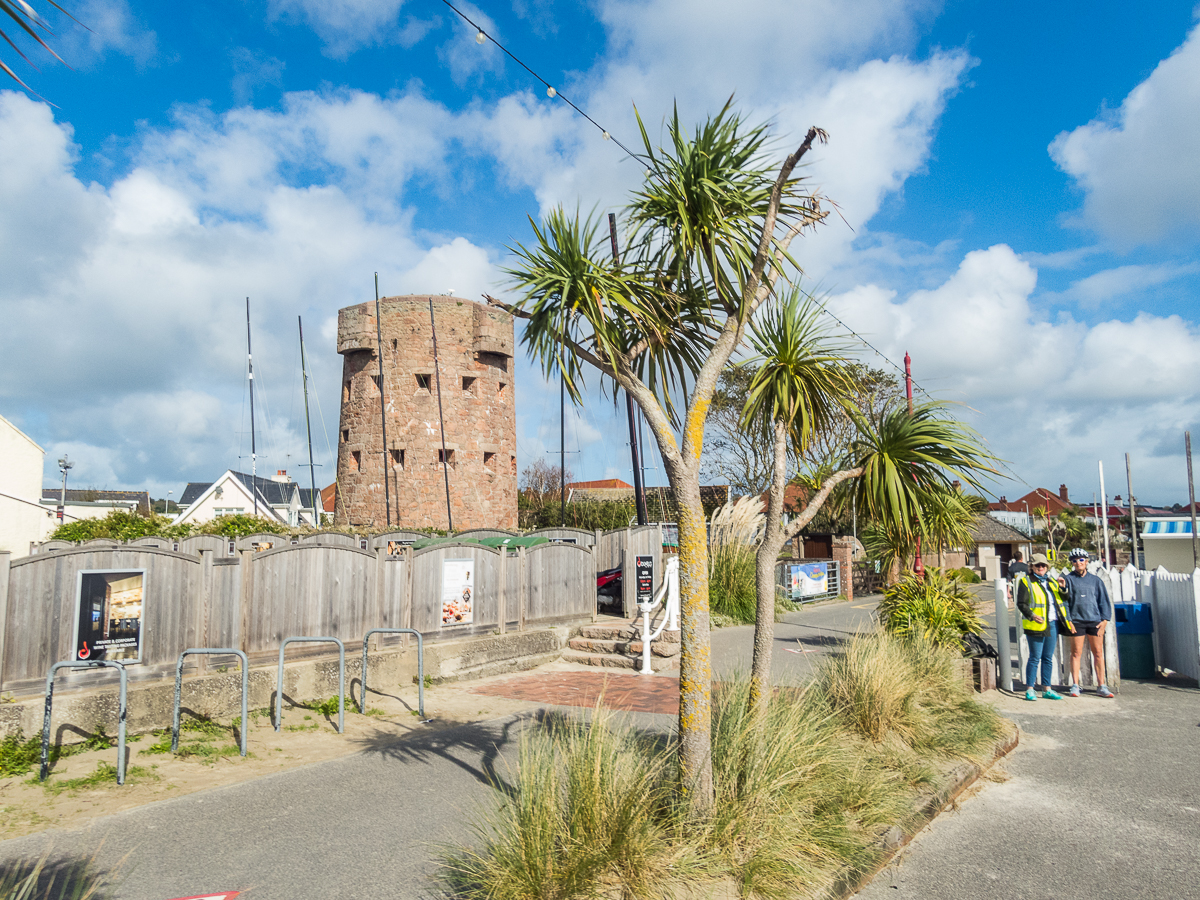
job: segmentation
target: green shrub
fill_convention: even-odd
[[[906,742],[911,742],[920,730],[920,711],[917,705],[918,685],[913,665],[900,642],[872,635],[856,635],[846,646],[843,653],[824,658],[819,667],[818,684],[831,706],[843,719],[848,726],[870,740],[880,742],[891,732]]]
[[[922,579],[910,573],[902,577],[900,581],[886,589],[876,613],[885,631],[901,638],[921,634],[939,646],[962,649],[961,635],[966,632],[978,634],[982,631],[983,623],[976,610],[973,598],[957,577],[947,575],[936,569],[929,569]]]
[[[957,577],[961,581],[966,584],[976,584],[981,583],[981,579],[976,571],[968,567],[963,567],[951,571],[950,574]]]

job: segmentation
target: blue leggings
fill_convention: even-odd
[[[1050,686],[1052,675],[1054,654],[1057,643],[1057,621],[1052,618],[1047,624],[1047,630],[1039,632],[1024,631],[1029,649],[1029,654],[1026,666],[1025,679],[1026,687],[1031,688],[1038,684]],[[1036,680],[1040,662],[1041,680]]]

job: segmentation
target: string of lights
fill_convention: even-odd
[[[561,93],[552,85],[475,22],[449,0],[441,1],[476,31],[476,42],[480,44],[490,41],[511,59],[524,69],[535,79],[545,86],[547,96],[552,99],[560,99],[600,131],[605,141],[610,140],[632,157],[637,157],[634,153],[577,105]]]

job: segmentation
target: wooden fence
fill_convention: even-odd
[[[594,619],[596,606],[595,565],[592,548],[557,542],[511,552],[472,543],[441,544],[389,555],[386,544],[372,551],[320,541],[290,542],[275,535],[274,547],[262,548],[263,541],[250,541],[232,557],[218,554],[228,546],[221,538],[197,554],[146,545],[84,546],[41,553],[15,560],[0,552],[0,689],[25,692],[38,689],[52,663],[73,658],[79,572],[97,570],[144,570],[141,624],[142,662],[130,668],[130,679],[158,678],[171,674],[180,651],[189,647],[231,647],[246,651],[255,663],[269,661],[285,638],[293,636],[333,636],[350,644],[359,640],[368,628],[413,627],[431,641]],[[442,622],[443,563],[448,560],[468,560],[473,586],[470,621],[456,624]],[[188,669],[202,669],[223,660],[189,659]],[[328,647],[298,649],[297,655],[328,653]]]

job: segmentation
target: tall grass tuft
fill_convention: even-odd
[[[756,584],[756,549],[765,521],[760,497],[747,495],[725,504],[712,514],[709,525],[709,593],[710,609],[717,621],[724,619],[737,624],[747,624],[755,622],[757,605]]]
[[[444,875],[451,894],[463,900],[648,900],[682,894],[699,896],[713,880],[731,880],[741,897],[778,900],[812,892],[843,871],[863,872],[878,858],[878,834],[908,816],[917,787],[932,780],[937,761],[974,752],[998,732],[998,716],[989,708],[975,703],[954,670],[953,655],[922,636],[903,641],[885,634],[855,636],[842,655],[826,660],[809,685],[775,688],[762,715],[749,713],[749,681],[743,677],[720,685],[713,695],[712,740],[715,804],[703,819],[690,818],[672,741],[642,735],[598,708],[589,722],[557,718],[523,732],[513,783],[496,785],[503,795],[499,808],[478,827],[478,849],[453,851],[444,857]]]
[[[13,864],[0,873],[0,900],[103,900],[111,895],[108,889],[111,883],[109,879],[92,871],[92,860],[71,860],[51,862],[48,853],[36,861]]]
[[[456,895],[475,900],[553,900],[594,895],[597,883],[609,883],[631,898],[651,898],[654,887],[678,861],[670,839],[673,799],[669,774],[673,756],[662,748],[652,748],[629,727],[618,724],[607,711],[597,708],[590,723],[564,718],[522,733],[514,782],[503,788],[506,798],[493,817],[477,828],[483,849],[453,853],[443,857],[449,883]]]

